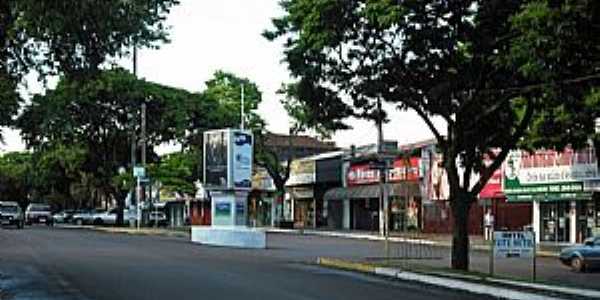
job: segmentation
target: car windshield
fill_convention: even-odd
[[[34,205],[30,207],[30,211],[37,211],[35,212],[42,211],[50,211],[50,207],[46,205]]]
[[[15,206],[0,206],[0,212],[7,213],[16,213],[17,211],[17,207]]]

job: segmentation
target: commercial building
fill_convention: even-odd
[[[596,157],[593,147],[588,148],[578,151],[568,148],[561,152],[550,150],[539,150],[532,153],[524,151],[515,151],[511,152],[505,163],[503,184],[504,192],[507,196],[510,203],[530,203],[534,206],[531,222],[536,233],[536,240],[543,242],[570,243],[582,242],[586,238],[600,233],[600,176]]]
[[[286,219],[294,222],[294,227],[299,228],[316,228],[328,225],[328,210],[324,196],[327,189],[332,187],[341,186],[341,170],[343,151],[333,151],[296,160],[291,163],[290,177],[286,183],[286,196],[284,204],[284,215]]]
[[[368,145],[351,150],[345,154],[342,166],[342,185],[338,187],[330,187],[324,196],[328,208],[330,228],[375,231],[379,231],[385,222],[384,213],[385,209],[383,195],[387,198],[388,208],[388,228],[392,231],[416,230],[420,228],[421,218],[421,195],[419,187],[420,176],[420,158],[416,156],[409,156],[399,155],[396,142],[385,142],[383,153],[378,154],[376,145]],[[383,166],[381,158],[385,155],[387,163]],[[385,173],[385,181],[383,177],[381,171]]]

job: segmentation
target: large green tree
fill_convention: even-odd
[[[183,135],[186,117],[181,115],[183,104],[198,97],[188,92],[136,79],[133,75],[121,69],[100,72],[96,77],[88,77],[86,80],[63,78],[54,90],[48,90],[44,95],[35,95],[18,120],[18,126],[28,147],[37,151],[52,149],[58,145],[80,145],[86,153],[85,160],[79,171],[94,175],[96,187],[109,198],[116,199],[118,207],[123,208],[124,197],[122,186],[115,186],[114,178],[122,167],[131,167],[130,152],[132,139],[141,135],[141,116],[140,108],[144,102],[147,108],[146,142],[149,162],[156,160],[157,156],[153,150],[156,145],[174,140]]]
[[[24,76],[32,70],[37,71],[41,79],[45,79],[47,75],[63,74],[77,78],[98,73],[101,67],[113,58],[119,58],[130,53],[133,46],[142,47],[157,47],[161,43],[168,41],[168,32],[164,22],[171,8],[180,2],[176,0],[67,0],[62,1],[46,0],[5,0],[0,2],[0,126],[11,125],[13,117],[18,111],[20,99],[16,91]]]
[[[550,82],[545,78],[532,78],[524,75],[518,65],[505,62],[514,58],[513,43],[523,36],[513,28],[513,18],[522,11],[527,1],[385,1],[288,0],[281,2],[286,13],[273,21],[274,29],[264,33],[268,39],[285,38],[285,59],[293,76],[300,80],[301,95],[315,95],[299,98],[309,107],[316,120],[338,121],[350,116],[380,120],[384,118],[377,108],[378,100],[394,104],[401,110],[410,109],[417,113],[435,136],[448,175],[452,213],[454,218],[451,267],[458,269],[469,269],[468,217],[470,209],[484,185],[526,133],[535,112],[557,105],[545,88]],[[440,118],[445,124],[445,132],[434,125],[433,118]],[[569,85],[569,78],[579,77],[582,73],[572,73],[560,82],[565,86]],[[483,157],[489,154],[494,160],[491,165],[483,164]],[[478,174],[478,180],[473,182],[474,174]],[[557,86],[558,92],[565,89]]]

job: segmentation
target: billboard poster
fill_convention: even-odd
[[[251,133],[240,131],[232,131],[231,147],[232,151],[232,176],[233,184],[235,189],[251,189],[252,179],[253,142],[253,137]]]
[[[286,186],[300,185],[305,184],[313,184],[316,180],[316,162],[313,160],[305,159],[303,160],[301,159],[292,161],[290,168],[290,175],[288,181],[286,182]]]
[[[217,131],[206,132],[204,135],[204,149],[205,159],[204,163],[205,177],[205,185],[208,187],[215,187],[224,188],[228,187],[228,136],[226,131],[221,130]]]
[[[449,189],[449,185],[447,175],[443,165],[443,160],[441,155],[433,155],[431,163],[431,167],[429,171],[429,190],[428,195],[430,200],[445,200],[449,199],[450,192]]]

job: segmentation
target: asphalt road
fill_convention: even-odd
[[[315,255],[332,254],[346,251],[347,240],[284,235],[270,235],[270,250],[244,250],[202,246],[189,243],[186,239],[151,236],[136,236],[79,230],[36,227],[29,227],[24,230],[0,230],[0,300],[46,299],[223,299],[449,299],[485,299],[484,297],[405,282],[393,281],[346,272],[325,269],[306,263],[314,261]],[[367,253],[378,249],[365,244]]]

